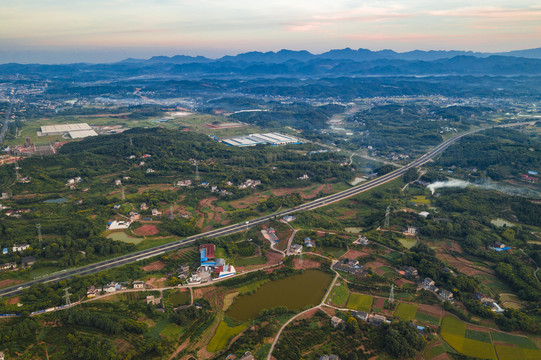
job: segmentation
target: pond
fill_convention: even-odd
[[[42,202],[47,203],[53,203],[60,204],[68,201],[67,199],[63,198],[58,198],[56,199],[49,199]]]
[[[248,295],[242,295],[238,296],[226,314],[227,315],[239,321],[246,321],[254,318],[264,309],[269,309],[280,306],[285,306],[289,309],[297,311],[309,305],[313,306],[320,303],[332,279],[332,275],[316,270],[306,270],[304,273],[265,283],[254,294]]]
[[[137,244],[144,240],[143,238],[130,237],[129,235],[124,232],[120,231],[122,232],[114,232],[110,233],[107,237],[115,241],[120,241],[128,243]]]

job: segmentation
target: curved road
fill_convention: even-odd
[[[268,220],[302,211],[315,209],[350,197],[369,190],[400,177],[409,169],[422,166],[446,149],[449,145],[464,137],[490,128],[480,128],[456,136],[445,141],[421,157],[402,167],[377,178],[343,191],[288,209],[237,224],[227,226],[192,236],[166,244],[92,264],[78,268],[65,270],[42,277],[28,282],[5,288],[0,290],[0,297],[19,295],[25,289],[34,284],[56,282],[61,280],[90,274],[159,255],[185,246],[205,237],[210,238],[231,234],[268,221]],[[534,123],[539,120],[530,121],[494,126],[498,127],[507,127],[520,126]]]

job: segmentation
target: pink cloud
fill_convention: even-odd
[[[426,13],[433,16],[452,17],[476,18],[485,19],[492,19],[516,21],[541,21],[541,8],[537,7],[531,7],[527,9],[492,7],[466,7],[466,8],[432,11]]]
[[[315,31],[320,30],[324,27],[326,27],[330,25],[332,25],[332,23],[326,22],[307,22],[305,23],[301,23],[293,24],[286,26],[286,30],[292,32],[300,32]]]

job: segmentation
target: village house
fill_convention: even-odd
[[[290,252],[298,255],[302,253],[302,245],[296,244],[292,244],[290,248]]]
[[[346,259],[348,258],[340,260],[337,264],[334,265],[334,269],[340,271],[346,272],[361,277],[367,276],[368,272],[367,268],[363,265],[360,264],[358,260],[352,259]]]
[[[87,289],[87,298],[92,298],[99,294],[100,293],[100,289],[97,288],[93,285]]]
[[[153,210],[152,208],[152,216],[153,216],[157,217],[162,215],[162,214],[158,209],[154,208]]]
[[[369,242],[367,238],[365,236],[361,235],[358,236],[360,237],[353,242],[354,245],[367,246]]]
[[[362,311],[353,311],[353,315],[356,319],[361,320],[365,322],[367,321],[369,313]]]
[[[143,202],[142,204],[141,202],[140,209],[141,210],[148,210],[148,206],[147,204]]]
[[[318,359],[321,360],[340,360],[340,358],[336,355],[332,354],[330,355],[323,355]]]
[[[155,305],[159,305],[161,303],[161,299],[160,298],[156,298],[152,295],[150,295],[146,297],[146,303],[148,304]]]
[[[452,301],[453,299],[453,293],[447,290],[443,289],[439,292],[439,295],[446,301]]]
[[[120,179],[116,179],[115,182],[115,186],[120,186],[122,185],[122,181]]]
[[[309,237],[306,237],[304,240],[304,245],[309,248],[315,247],[314,246],[314,245],[312,241]]]
[[[402,271],[404,276],[409,277],[419,276],[418,275],[418,270],[415,268],[411,266],[405,266],[400,270]]]
[[[339,326],[339,325],[343,323],[343,320],[335,316],[333,316],[330,321],[331,321],[331,325],[335,328]]]
[[[433,279],[427,277],[420,282],[420,287],[426,290],[436,292],[438,291],[438,289],[435,285],[435,283]]]
[[[36,262],[36,258],[33,256],[26,256],[21,258],[21,262],[23,266],[31,266]]]
[[[0,271],[15,269],[17,268],[17,264],[14,262],[8,262],[10,263],[0,264]]]
[[[14,252],[21,252],[29,248],[31,246],[28,244],[15,244],[17,245],[13,245],[12,250]]]
[[[144,289],[145,287],[145,283],[142,281],[134,281],[133,284],[133,288],[136,289]]]
[[[255,358],[250,351],[246,351],[245,354],[238,360],[255,360]]]
[[[189,265],[185,264],[183,264],[177,268],[178,277],[182,279],[184,279],[188,277],[189,273]]]
[[[125,290],[126,288],[126,287],[120,284],[115,282],[112,282],[103,287],[103,292],[108,293],[112,293],[121,290]]]
[[[407,235],[411,235],[413,236],[417,234],[418,232],[418,228],[416,227],[411,226],[407,226],[406,231],[405,229],[405,234]]]
[[[369,316],[368,314],[368,323],[375,326],[379,326],[385,322],[387,321],[387,320],[385,316],[381,315],[370,314]]]

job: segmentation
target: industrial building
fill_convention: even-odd
[[[291,136],[278,133],[268,133],[264,134],[250,134],[245,136],[241,136],[220,140],[225,144],[231,146],[243,147],[248,146],[254,146],[260,144],[280,145],[293,144],[299,144],[300,142],[298,138]]]
[[[85,138],[91,136],[96,136],[99,134],[91,128],[87,123],[78,123],[76,124],[67,124],[53,125],[41,126],[41,131],[37,133],[38,136],[61,135],[68,134],[70,138],[75,139]]]
[[[39,133],[37,134],[42,136],[57,135],[62,135],[74,131],[88,131],[93,129],[86,123],[80,123],[76,124],[69,124],[53,125],[41,126],[41,134]]]

